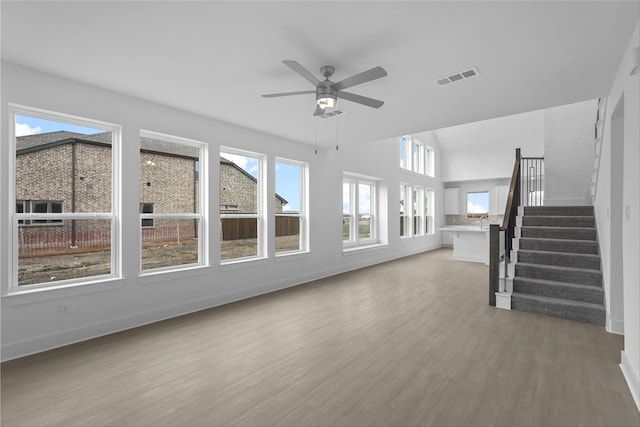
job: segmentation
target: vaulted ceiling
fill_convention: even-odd
[[[341,146],[467,123],[596,98],[607,94],[639,15],[639,1],[455,2],[383,1],[216,2],[212,1],[68,2],[5,1],[1,3],[3,60],[298,141],[332,146],[337,135]],[[341,100],[338,104],[344,115],[327,119],[313,118],[315,95],[265,99],[260,94],[314,89],[311,84],[282,64],[284,59],[295,59],[318,77],[321,65],[335,65],[334,82],[379,65],[387,70],[389,76],[348,89],[352,92],[386,101],[378,110]],[[434,80],[473,67],[478,68],[480,76],[443,86],[435,85]]]

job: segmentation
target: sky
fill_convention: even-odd
[[[276,193],[289,202],[282,210],[300,212],[300,166],[283,162],[276,162]],[[104,132],[104,130],[74,125],[61,122],[20,115],[16,115],[16,136],[23,136],[64,130],[88,135],[98,133]],[[251,175],[257,178],[258,170],[258,161],[256,158],[227,153],[221,153],[222,156],[233,162]]]
[[[489,192],[474,192],[472,193],[467,193],[467,213],[489,213]]]
[[[87,135],[104,132],[105,130],[98,129],[79,126],[55,121],[47,120],[26,116],[16,115],[16,136],[23,136],[64,130],[67,131],[85,134]]]

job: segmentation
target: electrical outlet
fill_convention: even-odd
[[[59,316],[69,316],[71,313],[71,308],[70,304],[66,303],[63,303],[59,304]]]

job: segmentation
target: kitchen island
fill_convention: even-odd
[[[449,225],[438,229],[439,231],[451,233],[453,246],[453,259],[464,261],[484,263],[489,264],[489,228],[481,228],[478,226],[463,226]]]

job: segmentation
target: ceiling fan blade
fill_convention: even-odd
[[[349,101],[358,103],[374,108],[379,108],[385,103],[379,100],[347,92],[340,91],[338,94],[338,99],[344,99]]]
[[[267,94],[263,94],[262,97],[266,98],[279,97],[296,95],[309,94],[314,94],[317,92],[312,90],[310,91],[301,91],[293,92],[279,93]]]
[[[387,76],[387,72],[381,67],[379,66],[355,75],[338,82],[332,85],[332,88],[338,91],[376,79]]]
[[[310,82],[315,86],[319,86],[321,82],[310,72],[297,62],[293,60],[283,60],[282,62],[289,67],[294,71]]]

